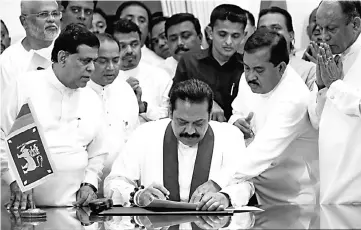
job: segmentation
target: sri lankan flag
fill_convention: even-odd
[[[41,128],[38,124],[35,112],[29,100],[28,102],[23,105],[6,139],[8,156],[9,156],[9,166],[15,176],[17,182],[22,192],[29,190],[43,183],[54,175],[54,165],[50,157]]]

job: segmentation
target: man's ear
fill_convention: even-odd
[[[21,24],[25,29],[26,23],[26,21],[25,16],[21,15],[20,14],[19,19]]]
[[[58,59],[58,63],[65,64],[66,60],[69,55],[68,52],[61,50],[58,52],[57,59]]]
[[[355,17],[353,20],[353,28],[355,31],[360,32],[361,28],[361,18],[359,17]]]
[[[205,28],[206,32],[211,40],[213,40],[213,33],[212,35],[213,31],[212,33],[212,28],[209,26],[208,26]]]
[[[284,74],[287,67],[287,64],[285,62],[282,62],[278,65],[278,69],[281,75],[283,75]]]

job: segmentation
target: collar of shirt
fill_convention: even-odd
[[[51,65],[50,67],[41,71],[46,71],[47,73],[45,74],[49,77],[46,78],[49,82],[52,85],[59,91],[63,94],[68,94],[70,95],[77,91],[79,89],[72,89],[67,87],[62,83],[60,82],[58,78],[55,74]]]
[[[220,66],[219,62],[213,57],[212,52],[212,47],[211,45],[208,49],[204,49],[199,51],[196,55],[196,58],[199,60],[211,60],[215,62]],[[242,56],[237,51],[224,65],[221,66],[224,66],[229,64],[233,65],[237,63],[242,63]]]
[[[137,77],[138,76],[142,65],[142,61],[140,61],[138,65],[134,68],[129,70],[123,70],[119,71],[121,72],[125,75],[125,79],[126,81],[129,77],[133,77],[139,80]]]
[[[348,56],[356,52],[360,51],[361,47],[361,35],[359,35],[355,42],[348,48],[342,53],[340,54],[341,58],[341,60],[343,60]],[[335,54],[334,56],[336,56]]]
[[[91,88],[99,95],[104,96],[104,94],[108,91],[110,84],[105,86],[102,86],[98,84],[91,80],[86,84]]]

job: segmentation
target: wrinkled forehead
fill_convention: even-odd
[[[116,42],[112,40],[105,40],[100,42],[99,55],[99,57],[115,57],[120,55],[119,52],[120,50],[118,45],[117,42]]]
[[[245,65],[251,68],[260,67],[266,67],[273,64],[270,61],[270,48],[268,47],[263,47],[265,48],[260,48],[256,50],[254,50],[250,52],[245,51],[244,54],[243,61]]]
[[[168,34],[168,36],[180,34],[183,32],[188,31],[192,31],[196,32],[195,27],[193,23],[194,22],[188,21],[184,21],[177,24],[173,25],[169,27],[167,32]]]
[[[50,11],[58,10],[58,5],[56,1],[24,1],[20,4],[22,4],[22,13],[29,14],[27,13],[32,13],[30,14],[46,11],[52,12]]]
[[[123,9],[120,16],[121,18],[129,16],[138,17],[143,17],[148,20],[148,15],[146,9],[138,5],[130,5]]]

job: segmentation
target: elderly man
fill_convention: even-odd
[[[161,63],[163,63],[163,59],[151,50],[145,46],[145,43],[149,34],[151,24],[150,23],[151,17],[151,13],[148,7],[143,3],[139,1],[124,1],[119,7],[116,12],[116,20],[121,19],[126,19],[130,20],[136,24],[139,28],[141,33],[141,46],[142,58],[141,60],[151,65],[157,66]]]
[[[288,11],[278,7],[273,7],[261,10],[259,15],[258,28],[267,27],[276,31],[284,36],[287,41],[289,54],[290,54],[290,64],[294,70],[298,73],[310,90],[314,89],[313,88],[316,76],[316,68],[315,64],[306,61],[294,55],[294,49],[293,45],[294,39],[294,33],[293,29],[292,18]]]
[[[60,19],[62,14],[58,9],[57,1],[24,1],[21,2],[21,10],[20,21],[26,32],[26,36],[25,38],[9,47],[0,57],[0,69],[1,91],[1,95],[3,98],[8,96],[5,93],[5,89],[13,87],[16,83],[16,78],[23,73],[34,70],[47,68],[51,65],[50,56],[53,42],[59,33]]]
[[[81,25],[88,29],[92,28],[93,12],[95,9],[97,4],[97,0],[93,0],[95,1],[61,1],[61,7],[63,14],[63,16],[61,20],[62,25],[62,29],[65,29],[67,25],[73,23]]]
[[[318,54],[317,75],[318,96],[314,97],[309,107],[309,113],[315,127],[319,129],[320,171],[320,203],[325,204],[344,204],[359,203],[361,199],[359,191],[361,184],[361,171],[358,164],[361,160],[360,150],[361,146],[361,80],[360,76],[361,56],[361,48],[360,27],[361,21],[360,17],[361,1],[322,1],[318,8],[316,16],[324,42],[318,47],[316,43],[311,44]]]
[[[0,20],[1,22],[0,33],[1,31],[1,45],[0,54],[2,54],[4,50],[8,48],[10,46],[11,42],[11,37],[10,37],[8,29],[5,24],[3,20]]]
[[[172,56],[167,58],[161,66],[163,68],[169,73],[172,78],[175,76],[177,66],[179,61],[184,54],[189,51],[197,51],[201,50],[202,37],[201,28],[199,21],[193,14],[187,13],[180,13],[172,15],[166,22],[165,25],[165,34],[167,38],[167,42],[171,55]]]
[[[166,59],[170,56],[170,52],[168,47],[167,40],[165,33],[165,23],[168,18],[168,17],[159,16],[159,17],[152,18],[150,29],[150,36],[151,40],[150,43],[152,49],[156,54],[164,59]]]
[[[127,143],[123,154],[116,161],[109,176],[105,181],[105,192],[108,197],[112,193],[116,201],[124,205],[128,205],[132,202],[140,206],[146,206],[154,199],[165,199],[168,195],[170,200],[194,203],[203,202],[203,194],[208,191],[218,192],[229,182],[239,162],[239,158],[245,150],[242,133],[231,125],[226,123],[210,122],[213,100],[213,93],[209,86],[200,80],[193,79],[176,84],[170,94],[170,118],[145,124],[139,127]],[[247,181],[241,184],[236,198],[231,201],[233,205],[246,205],[253,192],[253,185]],[[224,209],[231,205],[230,200],[225,198],[223,205],[215,205],[204,210]],[[129,195],[135,188],[137,183],[146,187],[132,196]],[[200,210],[204,206],[198,206]]]
[[[207,49],[196,52],[190,52],[183,55],[178,64],[175,76],[173,79],[174,84],[185,80],[194,78],[204,81],[210,85],[215,95],[215,100],[212,113],[211,120],[224,121],[228,120],[232,113],[231,104],[236,96],[238,91],[238,86],[241,75],[243,72],[243,68],[241,55],[237,51],[239,50],[244,37],[244,30],[247,24],[246,12],[238,6],[230,4],[221,4],[212,11],[210,18],[210,36],[212,40],[212,46]]]
[[[57,171],[52,178],[30,191],[21,193],[12,173],[16,169],[8,167],[7,160],[7,153],[1,152],[3,177],[10,186],[11,198],[7,208],[24,209],[33,205],[57,206],[86,205],[96,196],[98,181],[102,171],[104,162],[107,155],[104,128],[105,130],[104,120],[101,113],[102,107],[98,97],[91,89],[84,88],[94,71],[94,63],[98,55],[99,41],[95,35],[80,25],[70,24],[56,40],[52,53],[53,65],[43,71],[35,71],[22,75],[10,95],[11,100],[2,101],[1,140],[1,146],[4,150],[4,138],[9,132],[23,104],[29,99],[32,103],[39,123],[44,133],[44,137]]]
[[[121,19],[114,25],[114,36],[120,44],[120,66],[121,70],[120,72],[121,78],[129,83],[137,96],[139,107],[139,118],[141,123],[168,117],[168,96],[172,83],[172,81],[166,71],[158,67],[150,65],[145,62],[140,61],[142,56],[141,43],[141,33],[137,25],[131,21],[126,19]]]
[[[261,205],[290,204],[316,204],[318,196],[318,156],[317,133],[312,126],[308,117],[307,108],[310,92],[299,76],[289,64],[289,55],[287,47],[287,41],[281,34],[267,28],[260,28],[246,41],[244,57],[245,74],[241,79],[238,95],[232,104],[233,110],[233,115],[229,121],[242,131],[246,139],[250,139],[246,150],[238,164],[238,170],[234,177],[234,182],[223,190],[228,193],[232,200],[238,194],[232,189],[237,188],[237,183],[253,178],[256,190],[257,198]]]
[[[118,78],[120,63],[120,47],[115,38],[108,34],[98,34],[97,36],[100,42],[98,57],[95,63],[95,69],[87,86],[94,90],[102,102],[103,114],[103,118],[106,122],[109,147],[109,154],[105,163],[102,180],[109,174],[112,165],[117,156],[120,154],[126,141],[134,130],[138,125],[138,116],[139,108],[137,99],[130,85],[123,78]],[[100,194],[102,194],[102,185],[100,185]]]

